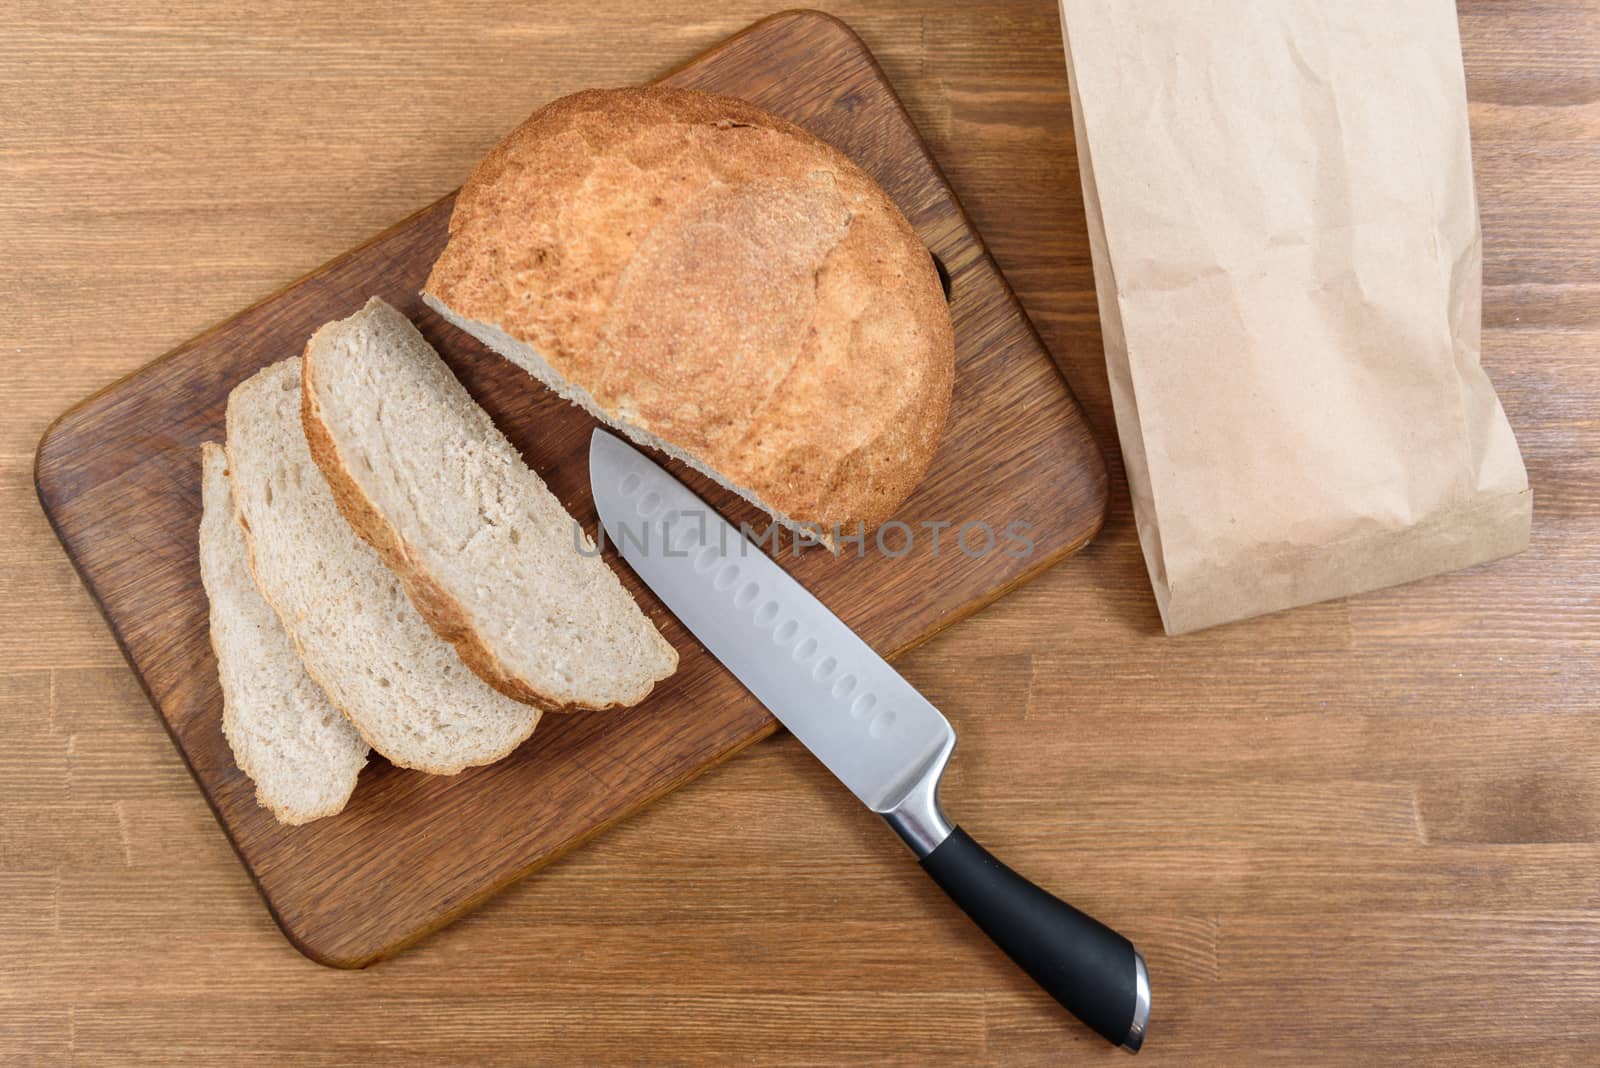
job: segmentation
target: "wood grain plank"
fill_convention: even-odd
[[[220,708],[193,545],[198,514],[197,445],[219,437],[227,392],[257,368],[297,351],[310,331],[380,293],[418,320],[475,395],[581,522],[594,525],[584,462],[592,421],[437,320],[415,295],[444,238],[451,202],[448,198],[64,415],[41,442],[36,478],[44,506],[277,920],[300,949],[326,963],[363,966],[410,943],[775,728],[769,716],[627,575],[684,656],[678,672],[629,715],[552,717],[513,759],[446,779],[381,766],[369,770],[346,813],[297,830],[276,826],[258,805],[221,741]],[[1098,530],[1105,507],[1105,466],[1077,406],[870,56],[846,27],[819,14],[794,14],[766,20],[669,76],[669,82],[746,97],[817,129],[878,177],[949,272],[958,356],[951,420],[924,485],[897,512],[913,531],[930,519],[1003,531],[1024,523],[1032,553],[945,551],[916,538],[907,554],[848,548],[838,559],[817,551],[785,560],[786,566],[886,655],[903,651],[1076,550]],[[101,731],[75,746],[69,780],[76,798],[160,796],[168,770]],[[718,490],[712,501],[754,523],[753,510]]]
[[[288,4],[0,1],[0,396],[0,839],[0,1061],[47,1064],[232,1063],[259,1049],[293,1064],[397,1063],[1123,1064],[1015,975],[790,739],[761,743],[394,960],[360,974],[321,970],[287,946],[185,775],[159,786],[134,762],[178,760],[39,512],[28,475],[37,436],[67,406],[451,190],[489,146],[538,102],[585,86],[639,83],[773,10],[747,0],[718,5],[418,0],[402,16],[375,0],[293,0]],[[843,0],[832,6],[870,45],[1091,419],[1114,475],[1107,527],[1082,554],[896,662],[959,724],[950,809],[1020,867],[1138,936],[1155,971],[1155,1021],[1141,1064],[1368,1063],[1590,1065],[1600,1061],[1594,777],[1600,685],[1593,610],[1600,533],[1600,209],[1593,152],[1600,141],[1600,6],[1592,0],[1459,0],[1485,243],[1485,364],[1519,437],[1535,488],[1535,545],[1520,557],[1470,572],[1172,641],[1161,637],[1116,455],[1054,5],[1020,0]],[[94,797],[51,818],[69,784],[56,741],[77,734],[99,766],[127,746],[128,773],[97,772]],[[1297,788],[1323,831],[1286,843],[1289,820],[1251,810]],[[1414,788],[1426,841],[1392,839],[1385,791]],[[907,1025],[932,990],[950,1027],[936,1050]],[[1005,805],[1021,766],[1059,788],[1039,806]],[[904,981],[913,1002],[879,999],[872,987]],[[41,717],[50,675],[69,700]],[[1358,784],[1343,812],[1339,784]]]
[[[13,622],[0,645],[0,672],[47,671],[80,667],[125,666],[125,661],[105,638],[104,623],[55,538],[45,517],[39,512],[31,481],[32,458],[24,456],[0,456],[0,567],[0,617]]]

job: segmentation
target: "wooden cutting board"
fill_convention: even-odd
[[[376,293],[409,314],[575,516],[594,529],[585,458],[591,420],[432,315],[415,296],[446,235],[450,196],[84,402],[58,419],[39,446],[35,481],[46,512],[278,924],[300,950],[325,965],[363,967],[434,930],[618,820],[773,731],[776,723],[612,557],[612,561],[681,654],[681,668],[641,706],[628,712],[546,717],[529,743],[502,763],[447,778],[400,770],[374,756],[345,813],[301,828],[281,827],[259,806],[219,732],[221,701],[196,556],[200,443],[222,438],[227,392],[263,365],[296,354],[318,324],[349,314]],[[835,558],[814,549],[784,563],[885,656],[901,653],[1081,547],[1103,522],[1106,488],[1104,465],[1075,400],[869,52],[846,26],[816,12],[789,12],[766,19],[666,76],[665,83],[738,95],[785,116],[835,144],[883,183],[949,274],[958,366],[949,425],[929,475],[878,545]],[[670,465],[730,518],[760,524],[751,508]],[[946,523],[935,551],[932,524]]]

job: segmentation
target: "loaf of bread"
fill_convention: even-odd
[[[492,689],[462,663],[453,648],[432,631],[374,550],[356,536],[339,513],[328,486],[309,453],[301,423],[300,358],[272,364],[234,389],[227,406],[227,455],[238,516],[245,532],[255,583],[295,644],[305,669],[374,749],[397,765],[446,775],[502,758],[532,733],[540,712]]]
[[[848,532],[885,521],[921,479],[938,445],[951,400],[955,351],[951,323],[932,256],[882,189],[841,153],[801,128],[739,100],[675,88],[583,91],[539,110],[493,150],[462,189],[450,220],[450,238],[425,285],[424,299],[449,320],[639,443],[659,447],[740,493],[787,525]]]
[[[510,697],[550,710],[597,709],[635,704],[676,668],[677,655],[595,550],[592,542],[460,383],[407,317],[375,297],[357,314],[317,330],[303,356],[303,420],[307,442],[346,520],[400,578],[420,614],[481,678]]]
[[[255,783],[257,800],[284,824],[300,824],[337,813],[345,807],[368,756],[368,746],[307,673],[281,623],[259,593],[249,571],[244,533],[236,519],[225,454],[220,444],[202,445],[202,517],[199,533],[199,564],[209,603],[211,643],[216,656],[223,698],[222,729],[240,769]]]

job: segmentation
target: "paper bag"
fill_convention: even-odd
[[[1528,543],[1532,501],[1516,441],[1480,363],[1481,253],[1458,31],[1450,0],[1060,0],[1078,154],[1114,408],[1141,542],[1166,630],[1173,634],[1419,578],[1517,552]]]

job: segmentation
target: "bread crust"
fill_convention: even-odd
[[[451,644],[464,664],[491,687],[510,698],[545,712],[599,711],[638,704],[652,691],[655,681],[648,681],[638,693],[616,702],[601,704],[554,701],[508,670],[481,637],[461,604],[429,573],[424,563],[413,555],[405,541],[371,501],[350,474],[322,417],[317,397],[314,335],[302,353],[301,419],[310,455],[327,481],[338,510],[356,534],[375,549],[382,561],[398,578],[420,615],[439,637]]]
[[[954,376],[954,334],[933,259],[899,210],[874,181],[827,142],[744,101],[687,90],[652,87],[580,92],[543,107],[489,153],[458,196],[446,245],[423,291],[461,317],[493,325],[534,350],[565,380],[587,392],[606,419],[641,430],[688,454],[786,520],[828,529],[878,526],[911,492],[930,464],[948,415]]]

